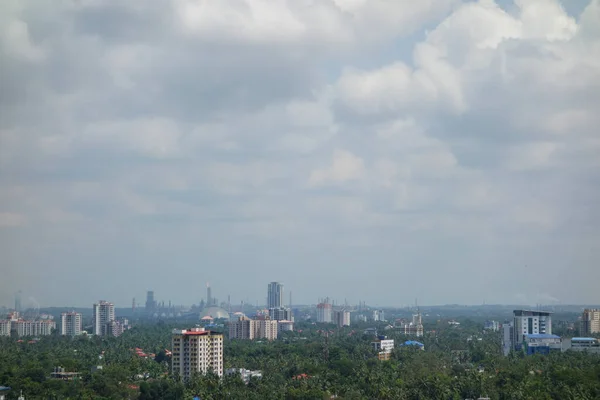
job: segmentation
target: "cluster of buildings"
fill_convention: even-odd
[[[119,336],[131,327],[127,318],[115,318],[115,309],[114,304],[103,300],[101,300],[93,305],[93,334],[97,336]]]
[[[350,311],[343,307],[336,308],[330,303],[328,298],[322,300],[317,304],[316,309],[316,322],[321,323],[334,323],[339,327],[350,326]]]
[[[410,336],[422,337],[424,333],[424,328],[422,322],[422,317],[420,312],[413,315],[411,321],[402,320],[396,320],[394,327],[396,331],[402,334]]]
[[[513,310],[513,321],[502,324],[502,342],[503,352],[506,356],[512,351],[524,351],[528,354],[547,354],[552,351],[586,351],[600,354],[600,340],[589,337],[576,337],[569,339],[563,339],[556,335],[552,334],[552,312],[527,310]],[[593,310],[587,309],[583,312],[580,331],[582,335],[589,335],[600,333],[600,310]]]
[[[50,335],[56,328],[56,323],[51,316],[46,315],[32,320],[30,319],[23,319],[18,311],[13,311],[15,312],[9,313],[7,319],[0,320],[0,336],[13,336],[24,337],[29,336],[34,337]]]
[[[254,318],[250,318],[240,312],[233,314],[229,324],[229,339],[247,340],[258,339],[273,340],[277,339],[280,333],[286,331],[293,331],[294,318],[290,307],[285,307],[283,303],[283,285],[278,282],[272,282],[268,284],[267,297],[267,310],[258,313]]]

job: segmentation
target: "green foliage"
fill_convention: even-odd
[[[283,340],[273,342],[241,341],[225,341],[224,368],[237,367],[263,371],[263,379],[252,379],[246,384],[237,376],[218,377],[214,375],[198,376],[184,383],[168,375],[170,361],[165,350],[170,348],[170,333],[174,326],[165,324],[143,325],[129,331],[119,338],[79,338],[45,337],[35,344],[19,343],[10,338],[0,339],[0,384],[13,387],[8,399],[15,399],[21,389],[29,399],[190,399],[197,395],[204,400],[219,399],[328,399],[335,395],[339,399],[461,399],[487,396],[494,400],[515,399],[600,399],[600,356],[571,352],[529,357],[521,355],[501,356],[498,333],[482,333],[479,325],[466,322],[459,328],[441,325],[433,327],[437,332],[418,339],[425,344],[426,351],[397,345],[408,339],[391,331],[387,335],[396,340],[397,346],[389,361],[379,361],[371,345],[372,338],[348,329],[337,330],[326,339],[314,325],[300,325],[301,333],[286,333]],[[81,374],[76,381],[51,380],[50,374],[56,365]],[[134,350],[138,346],[147,354],[155,353],[155,359],[139,358]],[[93,372],[91,367],[102,366],[101,370]]]

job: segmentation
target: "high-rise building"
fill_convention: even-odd
[[[172,336],[172,373],[178,375],[186,381],[196,373],[206,374],[211,371],[219,376],[223,376],[223,335],[220,333],[208,331],[203,328],[194,328],[186,330],[174,330]]]
[[[21,298],[21,291],[19,290],[15,295],[15,311],[19,313],[20,312],[22,311]]]
[[[20,320],[16,321],[11,321],[11,329],[16,332],[17,336],[21,337],[24,336],[46,336],[51,334],[54,329],[56,329],[56,323],[51,320]]]
[[[552,335],[552,330],[551,313],[543,311],[519,310],[513,310],[513,341],[512,346],[519,346],[523,344],[526,335],[537,334],[545,334]]]
[[[278,321],[267,318],[261,319],[250,319],[246,316],[242,316],[236,321],[231,321],[229,324],[229,338],[232,339],[247,340],[260,339],[273,340],[277,339],[279,330]]]
[[[338,311],[334,311],[334,323],[339,327],[350,326],[350,312],[346,310],[336,310]]]
[[[207,293],[206,306],[209,307],[213,305],[213,299],[211,293],[211,288],[209,283],[208,282],[206,283]]]
[[[326,302],[324,303],[319,303],[317,306],[317,322],[324,323],[331,323],[332,321],[332,305]]]
[[[109,323],[115,320],[115,313],[114,304],[102,300],[93,305],[93,333],[98,336],[105,336],[112,335],[112,331]]]
[[[282,321],[280,320],[291,321],[293,320],[291,309],[283,307],[278,307],[280,308],[273,308],[269,309],[269,316],[271,320]]]
[[[585,335],[591,335],[595,334],[600,333],[600,309],[585,309],[582,314],[581,327],[580,331],[582,336]]]
[[[10,336],[11,334],[11,320],[0,320],[0,336]]]
[[[154,298],[154,291],[147,291],[147,295],[146,299],[145,310],[148,313],[153,313],[156,309],[157,304]]]
[[[283,307],[283,284],[276,282],[272,282],[268,285],[267,308],[269,309],[274,308],[278,308]]]
[[[81,334],[82,328],[82,314],[75,312],[65,312],[61,314],[61,335],[68,336],[76,336]]]

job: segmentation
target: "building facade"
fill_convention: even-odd
[[[581,335],[591,335],[595,334],[600,333],[600,309],[586,309],[583,311],[580,330]]]
[[[195,373],[205,374],[211,371],[219,376],[223,376],[223,335],[219,333],[208,331],[203,328],[194,328],[187,330],[174,330],[172,336],[172,373],[179,376],[185,380],[189,380]]]
[[[277,339],[279,331],[279,325],[278,321],[267,318],[261,319],[250,319],[244,316],[235,321],[231,321],[229,324],[229,339],[247,340],[260,339],[273,340]]]
[[[420,313],[412,315],[412,322],[407,322],[401,321],[395,325],[396,330],[405,335],[420,337],[422,337],[424,333],[424,328],[422,322],[422,317]]]
[[[291,309],[283,307],[278,307],[280,308],[270,308],[269,311],[269,316],[271,320],[281,321],[283,320],[288,321],[292,321],[293,319],[292,313]]]
[[[0,336],[10,336],[11,334],[11,321],[9,320],[0,320]]]
[[[328,303],[321,303],[317,305],[317,322],[322,323],[331,323],[332,321],[332,305]]]
[[[16,321],[11,321],[11,330],[16,332],[16,335],[20,337],[27,336],[46,336],[51,334],[54,329],[56,329],[56,323],[51,320],[20,320]]]
[[[93,334],[100,336],[105,336],[112,335],[111,327],[109,323],[115,320],[115,313],[114,304],[102,300],[97,303],[93,305]]]
[[[277,308],[283,307],[283,284],[276,282],[272,282],[268,284],[267,307],[268,309]]]
[[[543,334],[552,335],[552,328],[551,313],[543,311],[521,310],[513,310],[513,339],[514,341],[513,346],[520,346],[523,344],[526,335]]]
[[[81,334],[82,330],[82,314],[75,312],[65,312],[61,314],[61,320],[60,331],[61,335],[66,336],[77,336]]]
[[[338,310],[334,312],[334,323],[339,327],[350,326],[350,312],[345,310]]]

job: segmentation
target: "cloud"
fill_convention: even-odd
[[[300,302],[313,302],[315,292],[339,299],[354,296],[381,304],[402,304],[417,296],[427,303],[512,301],[515,293],[543,292],[564,302],[592,302],[595,287],[576,287],[557,277],[572,273],[598,278],[597,260],[600,145],[597,133],[600,84],[600,0],[561,3],[555,0],[475,1],[334,0],[312,1],[225,0],[221,1],[175,0],[160,2],[66,1],[55,4],[12,0],[0,4],[0,217],[0,264],[8,266],[11,288],[0,285],[0,293],[12,293],[16,285],[46,304],[86,304],[103,297],[124,304],[161,282],[161,295],[182,303],[198,302],[198,281],[214,281],[214,288],[251,301],[264,298],[265,281],[284,280]],[[72,286],[72,293],[52,291],[63,275],[74,282],[96,281],[93,291]],[[431,279],[397,292],[397,283],[416,268]],[[360,283],[375,275],[388,277],[377,293],[368,293]],[[532,279],[513,280],[526,263]],[[330,285],[340,274],[348,277],[348,285]]]

